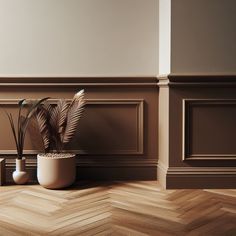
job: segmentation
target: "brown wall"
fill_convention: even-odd
[[[9,111],[16,112],[17,102],[20,98],[39,98],[47,96],[54,98],[64,97],[69,100],[77,90],[85,88],[87,102],[85,114],[80,123],[78,137],[70,147],[78,153],[77,165],[78,171],[78,179],[156,179],[158,173],[158,180],[168,188],[231,188],[236,186],[236,175],[235,135],[236,127],[236,76],[177,76],[171,75],[166,78],[160,78],[159,91],[156,82],[156,78],[142,78],[138,77],[126,78],[0,78],[0,105]],[[14,162],[15,154],[13,141],[5,114],[2,112],[0,118],[1,129],[0,146],[0,157],[6,157],[7,175],[7,180],[11,181],[11,173],[14,169]],[[27,168],[31,174],[32,180],[36,180],[36,154],[41,147],[39,135],[32,135],[26,140]],[[31,128],[30,132],[35,134],[36,130]]]
[[[165,79],[169,93],[169,130],[168,132],[169,140],[168,148],[169,154],[163,161],[161,155],[159,163],[166,171],[166,188],[224,188],[236,186],[236,147],[235,143],[236,119],[236,77],[232,76],[170,76]],[[160,87],[160,94],[166,88]],[[160,96],[160,104],[167,101],[162,101]],[[164,149],[160,145],[160,150]]]
[[[77,90],[85,89],[87,103],[84,115],[80,122],[78,135],[74,140],[70,148],[76,151],[78,154],[77,164],[78,168],[78,178],[95,179],[100,179],[104,178],[113,179],[156,179],[158,147],[157,143],[158,137],[158,126],[157,122],[158,110],[158,91],[155,78],[137,78],[132,78],[0,78],[0,105],[9,112],[16,113],[18,100],[22,98],[28,98],[36,99],[48,96],[52,98],[62,98],[70,99]],[[7,119],[2,111],[0,118],[1,129],[0,146],[0,153],[2,157],[7,157],[7,172],[8,180],[11,180],[11,173],[14,168],[15,148]],[[41,141],[37,131],[37,127],[32,122],[25,145],[25,153],[27,157],[27,167],[31,170],[32,178],[35,179],[36,161],[36,153],[38,153],[41,147]]]

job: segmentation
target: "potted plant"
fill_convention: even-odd
[[[37,177],[39,182],[43,187],[51,189],[60,189],[69,186],[74,183],[76,176],[76,154],[65,152],[65,145],[69,143],[75,135],[80,118],[84,109],[85,102],[84,97],[84,90],[77,92],[71,102],[69,102],[64,99],[59,99],[56,104],[51,104],[47,102],[39,106],[36,113],[36,119],[38,123],[44,146],[44,153],[38,154],[37,157]]]
[[[16,169],[13,173],[13,179],[16,184],[24,184],[28,181],[29,177],[28,173],[25,170],[25,158],[23,154],[25,137],[26,133],[30,120],[33,116],[39,105],[43,102],[49,98],[42,98],[44,99],[33,101],[35,102],[27,102],[26,99],[20,100],[18,104],[19,107],[18,116],[15,124],[14,121],[12,113],[8,113],[6,110],[6,114],[8,118],[11,128],[15,143],[16,147],[17,154],[16,163]],[[27,111],[24,115],[23,113],[23,107],[27,107]]]

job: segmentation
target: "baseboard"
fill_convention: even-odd
[[[119,160],[103,158],[99,160],[87,160],[82,158],[77,160],[77,181],[82,180],[117,180],[157,180],[157,160],[155,159],[147,160],[149,161],[136,158],[123,159]],[[30,175],[30,179],[29,183],[37,183],[37,162],[35,158],[27,158],[26,169]],[[6,159],[6,183],[13,183],[12,174],[15,169],[15,159]]]
[[[220,188],[221,189],[236,188],[236,167],[179,167],[170,167],[167,172],[166,177],[166,188],[169,189],[199,189],[197,188],[204,189]]]
[[[157,166],[155,165],[156,166],[152,166],[136,167],[125,167],[123,166],[122,168],[118,167],[105,167],[107,168],[101,167],[77,167],[77,180],[83,180],[81,179],[92,180],[106,180],[110,181],[115,180],[157,180]]]

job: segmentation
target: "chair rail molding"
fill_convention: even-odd
[[[157,78],[148,76],[136,76],[108,77],[109,76],[103,77],[98,76],[94,77],[89,77],[67,76],[69,77],[61,76],[45,76],[41,77],[37,76],[36,77],[26,76],[0,76],[0,87],[19,87],[17,86],[26,87],[72,87],[76,86],[95,87],[135,87],[151,87],[156,86],[157,82]]]

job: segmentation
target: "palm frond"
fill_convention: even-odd
[[[44,146],[45,152],[49,147],[49,137],[48,120],[47,113],[43,106],[39,108],[38,108],[36,112],[36,117],[40,133],[41,133],[42,138]]]
[[[25,128],[26,123],[26,119],[23,115],[22,116],[20,112],[18,118],[19,123],[18,134],[18,142],[19,146],[24,146],[22,145],[23,143],[23,135]]]
[[[49,116],[51,116],[53,107],[52,106],[48,101],[46,101],[42,104],[41,105],[48,115]]]
[[[18,146],[21,147],[22,145],[22,125],[21,116],[21,112],[24,106],[26,100],[24,99],[23,99],[19,101],[18,104],[19,108],[18,115],[17,123],[17,127],[18,133],[17,131]]]
[[[59,99],[59,104],[58,104],[60,112],[59,122],[58,127],[58,132],[60,135],[60,139],[62,140],[63,135],[66,125],[67,119],[67,115],[68,109],[70,105],[69,103],[64,100],[66,99],[61,99],[60,101]]]
[[[20,140],[21,126],[21,121],[20,120],[21,116],[21,112],[24,105],[24,103],[26,100],[27,99],[23,99],[19,101],[18,104],[19,108],[18,115],[17,124],[18,122],[18,142]]]
[[[59,125],[60,109],[60,102],[58,101],[55,106],[52,107],[50,118],[50,124],[52,128],[55,132],[57,132]]]
[[[17,153],[19,157],[21,156],[19,156],[20,152],[20,149],[16,133],[16,131],[12,115],[11,113],[7,113],[6,111],[7,118],[8,116],[9,121],[12,131],[12,132],[14,139],[17,150]]]
[[[81,90],[75,94],[72,100],[71,105],[72,107],[74,103],[80,101],[82,101],[84,98],[84,89]]]
[[[20,130],[18,130],[19,137],[18,140],[19,146],[22,147],[22,152],[23,154],[23,150],[25,138],[26,133],[28,124],[28,122],[29,118],[27,121],[27,118],[25,116],[21,115],[20,118],[18,118],[20,121]]]
[[[45,101],[49,99],[49,97],[45,97],[45,98],[38,100],[37,100],[34,102],[32,104],[29,108],[28,112],[26,116],[26,118],[27,120],[31,118],[34,114],[38,106],[44,102]]]
[[[25,99],[23,99],[18,102],[19,108],[16,127],[14,124],[13,117],[11,113],[8,113],[6,112],[10,125],[13,135],[17,151],[18,160],[19,159],[21,159],[23,155],[23,153],[25,137],[28,125],[37,108],[40,104],[48,99],[48,97],[46,98],[44,98],[31,103],[31,106],[29,106],[28,111],[25,116],[21,115],[22,111],[24,105],[27,104]]]
[[[80,119],[83,111],[84,109],[85,102],[83,98],[84,98],[84,91],[82,90],[78,93],[77,93],[73,99],[70,107],[67,114],[67,122],[63,136],[62,142],[65,144],[69,142],[73,137],[74,136]]]
[[[70,103],[63,99],[58,100],[57,103],[52,105],[46,102],[38,109],[36,117],[39,125],[39,129],[45,146],[45,152],[50,150],[59,152],[64,149],[64,144],[69,143],[74,136],[85,105],[84,94],[84,89],[75,94],[75,95]]]

